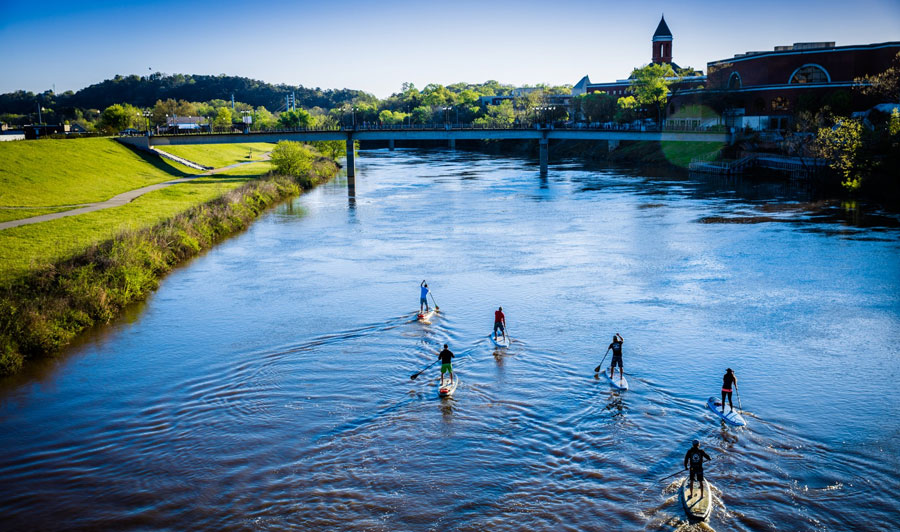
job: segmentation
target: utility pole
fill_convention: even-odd
[[[232,109],[234,112],[235,108],[235,104],[234,95],[232,92],[231,97]]]

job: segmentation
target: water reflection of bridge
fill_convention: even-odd
[[[305,142],[343,140],[347,142],[347,177],[355,177],[355,164],[352,143],[356,141],[384,141],[392,150],[396,141],[430,140],[435,141],[447,141],[450,148],[455,148],[456,140],[537,140],[540,148],[540,173],[546,173],[549,157],[549,140],[572,140],[607,141],[612,150],[622,141],[693,142],[731,142],[731,135],[719,132],[681,131],[653,131],[605,129],[551,128],[513,128],[495,129],[464,127],[411,128],[399,127],[338,129],[331,130],[311,129],[295,129],[240,133],[224,133],[157,135],[146,137],[120,137],[120,141],[141,148],[175,145],[239,143],[254,142],[275,142],[286,140]]]

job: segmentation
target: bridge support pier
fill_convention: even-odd
[[[355,163],[354,142],[351,136],[348,136],[346,143],[346,170],[348,179],[355,178]]]
[[[395,141],[394,139],[390,139],[388,142],[388,146],[390,151],[394,151],[395,149]]]
[[[618,148],[620,141],[618,140],[609,140],[607,141],[608,147],[608,152],[611,152]]]
[[[539,139],[539,149],[540,171],[540,175],[546,175],[548,172],[549,148],[549,143],[548,138],[545,136]]]
[[[456,139],[451,138],[450,140],[449,138],[449,147],[450,149],[455,150],[456,148]]]

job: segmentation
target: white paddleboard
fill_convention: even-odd
[[[722,406],[716,397],[710,397],[707,403],[708,408],[715,413],[727,423],[734,426],[744,426],[747,424],[744,418],[736,411],[732,410],[730,406],[726,406],[724,414],[722,411]]]
[[[703,483],[703,498],[700,497],[700,485],[696,480],[694,483],[692,496],[689,496],[690,492],[689,488],[690,486],[689,477],[686,477],[683,481],[680,492],[680,496],[685,512],[689,518],[702,521],[707,519],[711,512],[713,504],[713,494],[709,483],[704,478]]]
[[[453,395],[458,386],[460,380],[458,376],[454,375],[452,383],[447,379],[444,380],[444,384],[439,386],[439,397],[448,397]]]
[[[417,314],[417,319],[421,321],[429,321],[436,313],[436,309],[433,308],[425,312],[421,312]]]
[[[623,375],[619,378],[620,377],[611,378],[608,372],[604,371],[603,373],[606,378],[615,389],[624,391],[628,389],[628,384],[627,380]]]
[[[500,347],[510,347],[509,336],[499,335],[496,339],[492,333],[490,337],[495,346]]]

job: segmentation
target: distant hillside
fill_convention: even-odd
[[[301,86],[275,85],[243,77],[234,76],[186,75],[181,74],[167,75],[157,73],[149,76],[119,76],[87,87],[76,92],[68,91],[62,94],[54,94],[49,91],[41,94],[19,91],[0,95],[0,113],[23,114],[33,113],[38,102],[63,113],[75,108],[101,110],[112,104],[126,102],[139,107],[152,107],[157,100],[171,99],[203,102],[216,99],[229,100],[233,94],[236,101],[244,102],[254,106],[264,106],[271,111],[284,107],[285,96],[294,91],[297,106],[332,108],[356,98],[367,100],[375,98],[362,91],[347,89],[312,89]]]

